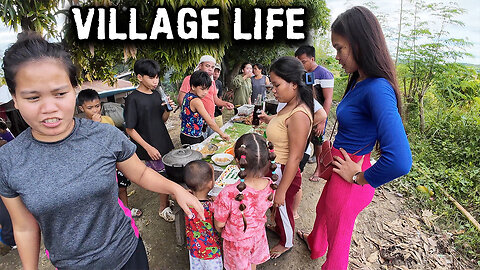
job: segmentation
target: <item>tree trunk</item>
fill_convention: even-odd
[[[403,0],[401,0],[400,15],[399,24],[399,28],[397,40],[397,45],[395,59],[395,65],[397,65],[399,51],[399,47],[401,35],[402,23],[403,4]]]
[[[424,133],[425,129],[425,122],[424,109],[424,105],[423,100],[424,102],[424,97],[423,95],[419,95],[419,100],[418,98],[419,105],[419,109],[420,125],[420,129],[421,133]]]

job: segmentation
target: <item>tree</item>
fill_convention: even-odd
[[[57,36],[55,15],[60,4],[64,5],[64,1],[54,0],[25,0],[21,1],[15,0],[2,0],[0,3],[0,10],[2,10],[2,14],[1,18],[5,25],[12,27],[16,33],[20,27],[22,31],[35,31],[42,34],[45,34],[49,37]]]
[[[414,10],[408,11],[410,18],[404,26],[408,29],[406,33],[402,33],[402,41],[399,50],[399,61],[406,65],[407,69],[403,71],[400,82],[403,84],[403,94],[407,103],[415,101],[418,102],[420,122],[420,129],[423,133],[425,129],[424,97],[427,92],[442,75],[448,67],[447,62],[453,62],[468,54],[463,49],[471,44],[463,39],[448,38],[450,33],[446,30],[449,25],[463,26],[464,24],[460,21],[454,18],[462,14],[466,11],[460,8],[454,3],[441,3],[427,4],[421,0],[413,2],[414,6]],[[419,20],[426,17],[426,13],[434,18],[433,22]]]

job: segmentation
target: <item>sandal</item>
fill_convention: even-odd
[[[159,212],[159,216],[164,219],[164,220],[168,222],[172,222],[175,221],[175,216],[172,211],[170,207],[166,207],[163,211]]]
[[[307,238],[309,236],[304,236],[307,234],[304,231],[300,230],[298,230],[297,233],[298,237],[306,244],[308,250],[311,252]]]
[[[273,247],[270,251],[270,259],[274,260],[277,259],[283,255],[287,253],[293,249],[291,248],[289,248],[283,251],[272,251],[273,249]]]
[[[297,214],[293,216],[294,220],[296,220],[300,218],[300,216],[297,212]]]
[[[132,208],[131,211],[130,209],[132,217],[138,217],[142,216],[143,212],[141,210],[136,208]]]

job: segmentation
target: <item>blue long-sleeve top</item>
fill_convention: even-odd
[[[337,107],[338,132],[335,138],[334,147],[344,149],[349,153],[354,153],[363,148],[365,148],[356,155],[363,155],[372,151],[376,141],[378,141],[381,151],[381,156],[375,164],[364,172],[364,176],[368,183],[375,188],[409,172],[412,165],[412,155],[407,138],[397,106],[397,100],[392,86],[385,78],[368,78],[358,82],[354,88],[350,90]]]

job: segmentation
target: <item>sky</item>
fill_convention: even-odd
[[[447,29],[451,34],[452,38],[462,38],[473,43],[473,46],[466,50],[474,56],[459,60],[459,62],[475,64],[480,64],[480,15],[480,6],[478,0],[455,0],[460,7],[467,10],[462,16],[456,18],[464,22],[465,27],[454,27]],[[333,22],[337,16],[347,9],[356,5],[364,5],[368,2],[374,3],[378,8],[372,12],[379,14],[392,14],[387,17],[387,22],[389,28],[397,29],[398,25],[400,6],[401,0],[326,0],[327,6],[331,11],[331,21]],[[2,57],[5,50],[10,44],[15,42],[16,38],[16,33],[11,29],[7,27],[0,21],[0,57]],[[394,43],[388,45],[392,54],[394,48]],[[409,0],[403,0],[404,5],[411,5]],[[428,2],[433,2],[433,0],[425,0]],[[436,2],[444,1],[446,0],[436,0]]]

